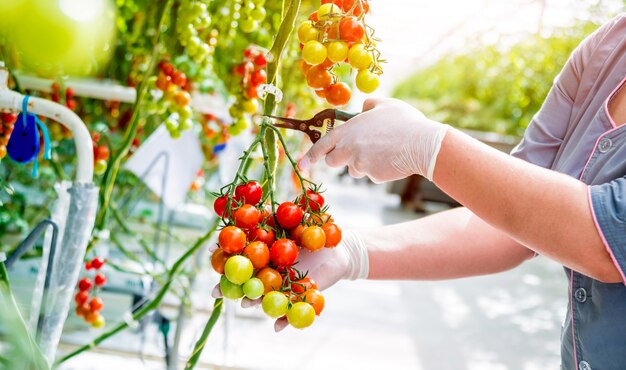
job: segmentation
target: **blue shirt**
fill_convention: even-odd
[[[574,177],[589,185],[589,202],[596,226],[608,252],[625,282],[626,260],[626,125],[615,125],[608,111],[608,104],[618,91],[626,86],[626,14],[622,14],[604,25],[584,41],[573,53],[555,82],[541,109],[530,124],[521,143],[512,151],[512,155],[536,164]],[[626,286],[622,283],[609,284],[603,283],[565,267],[566,276],[569,280],[569,303],[562,332],[562,368],[584,370],[626,370]]]

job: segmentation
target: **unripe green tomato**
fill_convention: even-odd
[[[104,173],[106,170],[108,165],[106,160],[97,160],[94,166],[94,172],[96,175],[100,175]]]
[[[253,273],[253,265],[251,261],[246,257],[240,255],[236,255],[229,258],[226,262],[224,267],[225,275],[232,283],[239,285],[243,284],[251,278]]]
[[[179,125],[178,121],[172,118],[167,118],[169,119],[166,119],[165,123],[164,123],[167,130],[170,131],[170,132],[178,129]]]
[[[264,7],[257,7],[253,10],[252,10],[250,14],[253,19],[257,21],[262,21],[265,19],[266,15],[266,11]]]
[[[221,292],[224,297],[232,300],[236,300],[240,298],[244,295],[242,287],[240,285],[234,284],[227,279],[223,274],[220,279],[220,284],[219,284]]]
[[[234,118],[242,116],[243,112],[242,108],[237,105],[238,104],[233,104],[229,109],[229,115]]]
[[[187,106],[181,107],[179,107],[178,111],[177,111],[181,119],[184,120],[188,119],[192,116],[193,112],[192,108],[188,105]]]
[[[171,138],[176,139],[180,138],[181,136],[181,131],[177,129],[177,130],[170,131],[170,134]]]
[[[185,131],[191,129],[193,126],[193,121],[190,119],[184,119],[186,120],[182,120],[179,125],[179,129],[182,131]]]
[[[375,74],[368,70],[360,70],[357,74],[355,81],[357,88],[361,91],[365,93],[370,93],[374,91],[378,88],[380,82],[379,77]]]
[[[304,302],[298,302],[294,303],[287,313],[287,318],[290,325],[296,328],[301,329],[305,328],[309,326],[314,322],[315,316],[315,310],[311,304]]]
[[[258,22],[252,18],[248,18],[243,20],[242,19],[239,23],[240,25],[240,29],[245,33],[249,33],[253,32],[258,29]]]
[[[302,51],[302,56],[305,61],[306,62],[311,65],[317,65],[323,63],[326,59],[327,55],[327,51],[325,46],[321,43],[315,40],[310,40],[304,44]]]
[[[272,291],[267,293],[264,297],[262,301],[262,307],[264,312],[269,316],[273,318],[278,318],[283,316],[287,313],[288,307],[289,302],[287,297],[281,292],[276,291]]]
[[[252,278],[243,284],[243,291],[246,297],[254,300],[259,298],[263,295],[264,291],[264,287],[263,283],[260,279],[256,278]]]

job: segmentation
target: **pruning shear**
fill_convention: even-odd
[[[315,143],[334,128],[336,120],[347,121],[360,113],[350,113],[335,109],[326,109],[316,114],[310,120],[304,120],[275,116],[268,116],[271,118],[279,122],[274,122],[274,126],[277,127],[301,131],[308,135],[312,142]]]

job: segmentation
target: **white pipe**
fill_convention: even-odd
[[[93,178],[94,162],[93,145],[91,137],[87,128],[80,118],[72,111],[65,106],[43,99],[35,97],[30,97],[28,104],[28,111],[32,113],[50,118],[58,122],[67,128],[72,132],[77,154],[77,161],[76,182],[81,183],[93,183]],[[9,112],[21,112],[24,96],[9,89],[7,85],[8,81],[8,71],[0,64],[0,111]]]

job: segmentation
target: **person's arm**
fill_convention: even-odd
[[[621,282],[622,278],[606,249],[595,225],[590,205],[587,185],[571,177],[533,165],[522,160],[510,157],[455,130],[448,130],[438,155],[434,175],[434,182],[451,196],[490,224],[505,232],[531,249],[579,272],[603,282]]]
[[[447,279],[490,274],[508,270],[517,266],[525,260],[534,256],[533,252],[514,241],[505,234],[489,225],[465,208],[459,208],[439,213],[413,221],[369,230],[358,230],[359,234],[369,254],[369,279],[415,279],[426,280]]]

